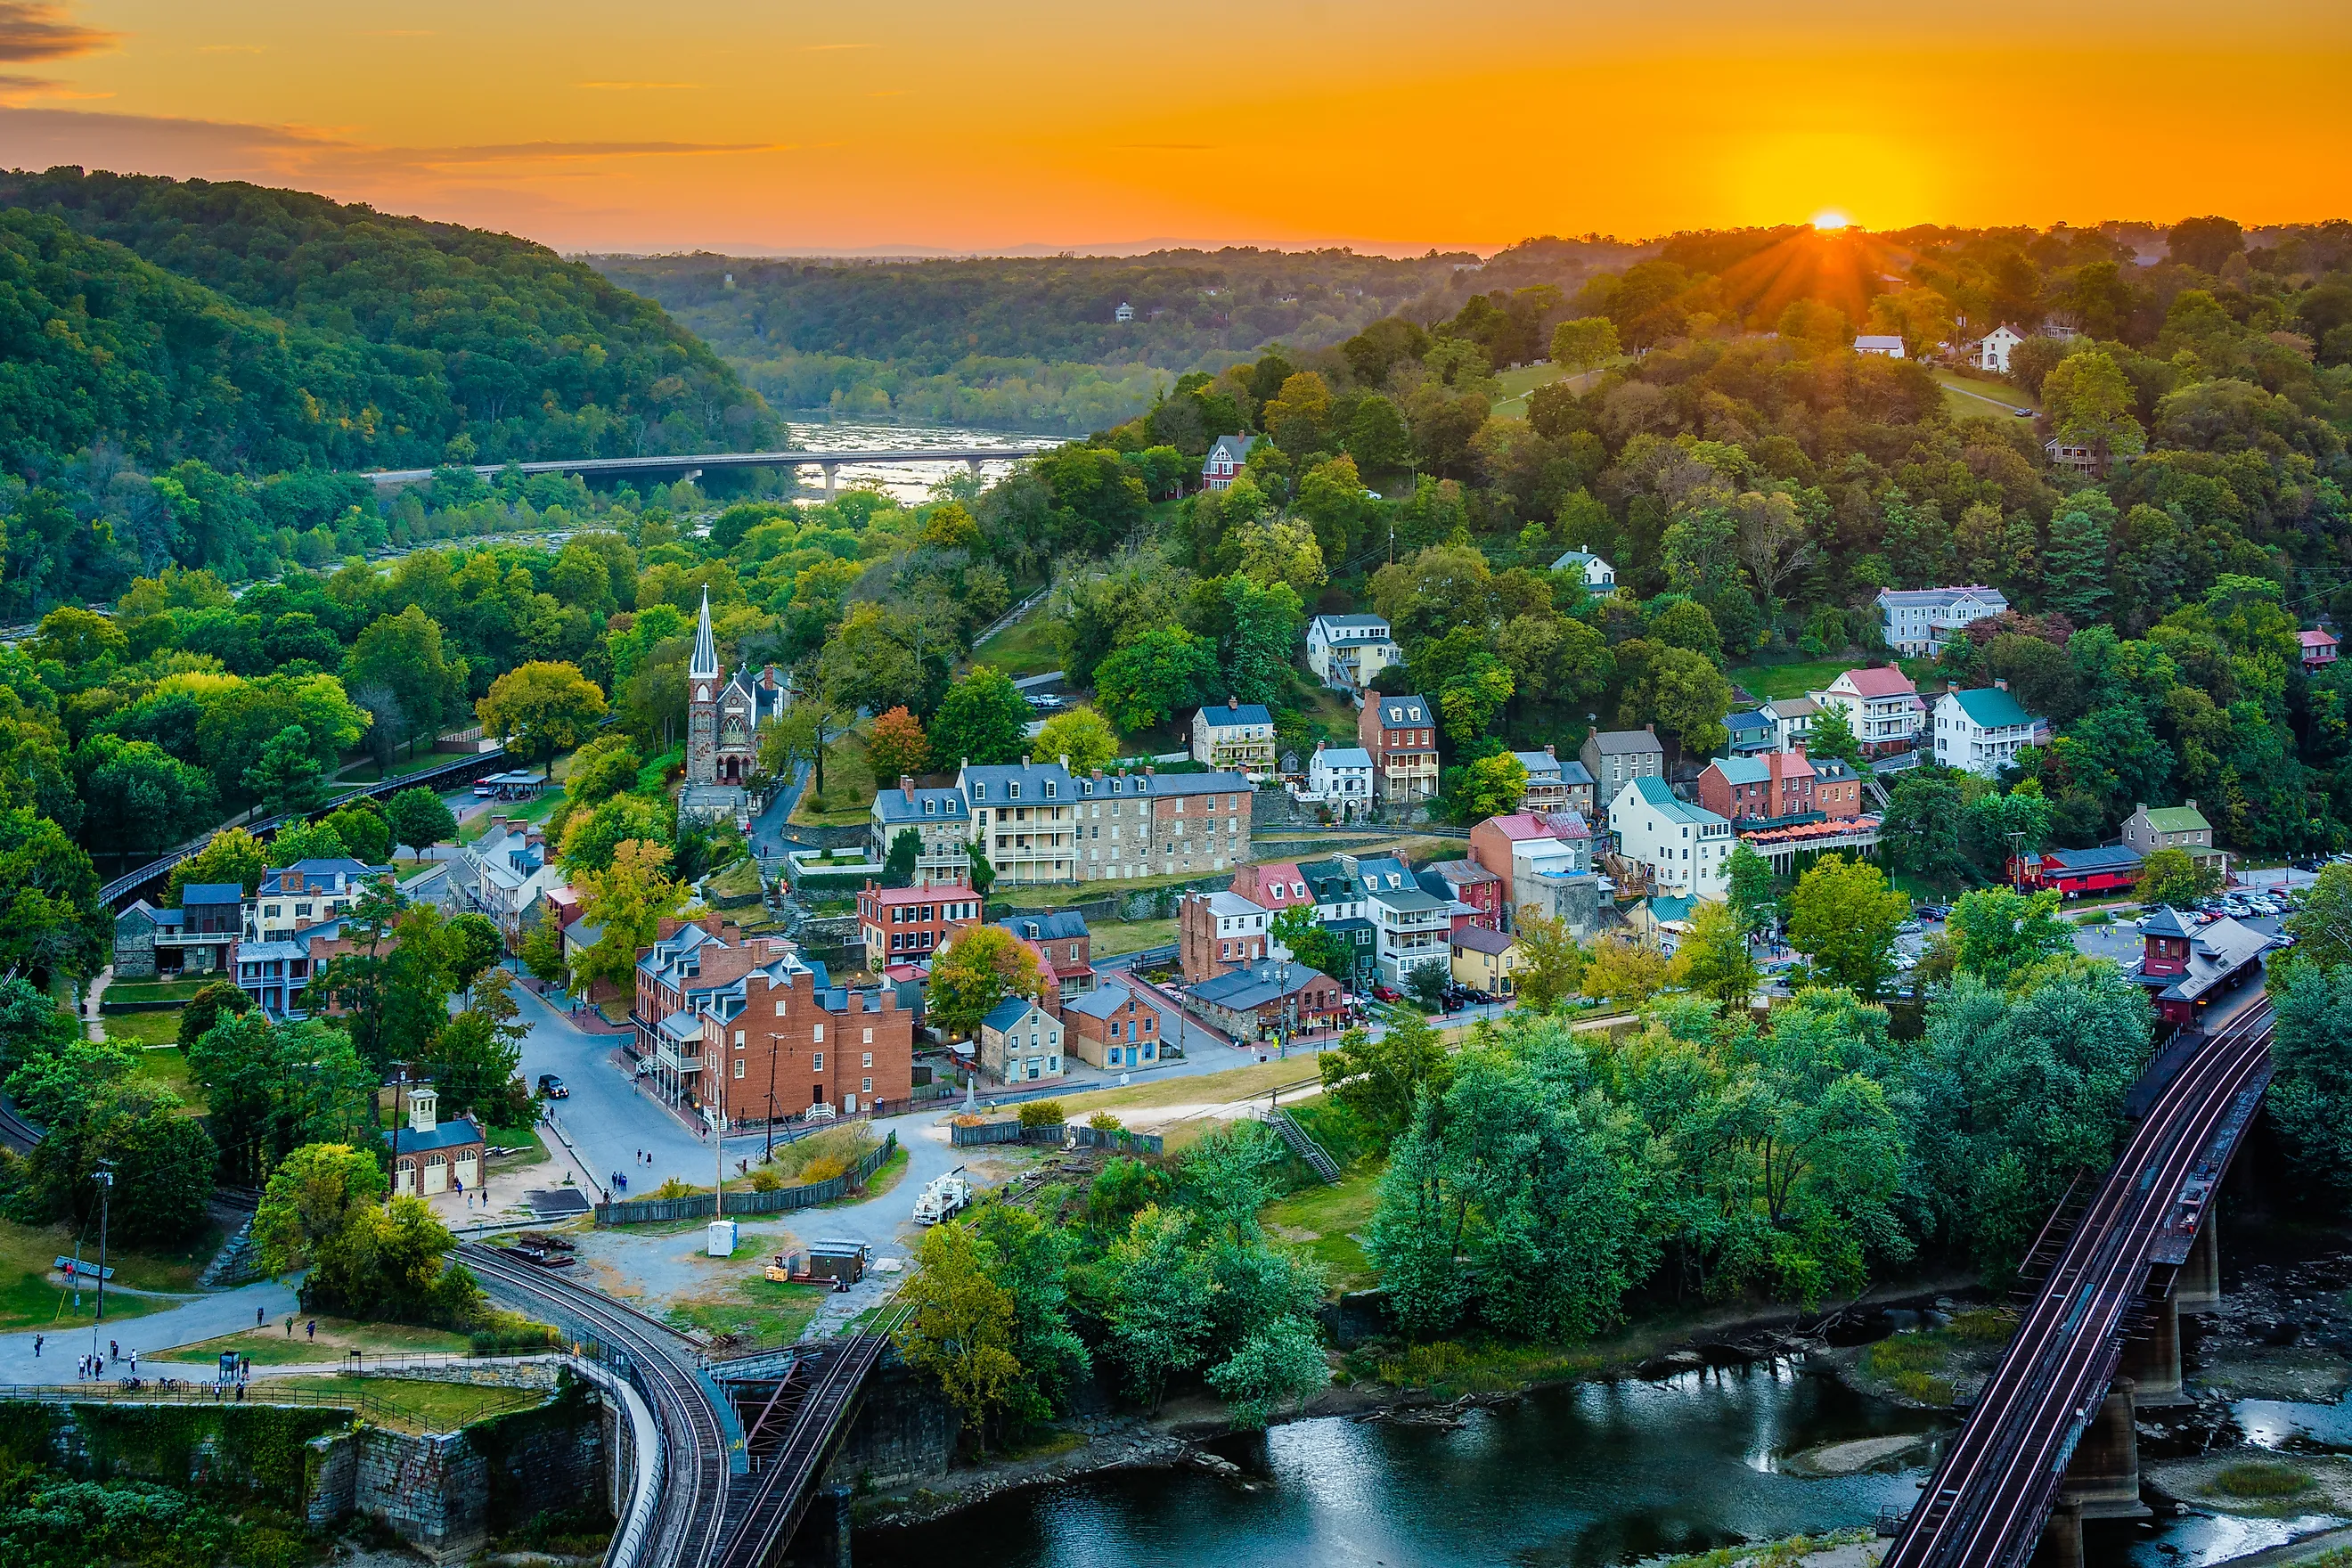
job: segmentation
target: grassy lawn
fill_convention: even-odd
[[[175,1046],[143,1047],[140,1061],[141,1069],[168,1085],[181,1097],[185,1105],[185,1114],[204,1114],[209,1110],[208,1094],[204,1087],[194,1082],[184,1054]]]
[[[96,1308],[96,1280],[88,1280],[81,1286],[82,1307],[75,1311],[72,1289],[53,1283],[48,1277],[56,1257],[75,1255],[78,1237],[82,1257],[94,1262],[98,1255],[97,1227],[92,1224],[86,1238],[70,1221],[49,1226],[30,1226],[0,1220],[0,1330],[47,1329],[92,1320]],[[223,1240],[219,1229],[210,1226],[184,1247],[154,1250],[110,1247],[107,1261],[115,1271],[111,1284],[145,1291],[193,1291],[195,1276]],[[108,1292],[107,1319],[135,1317],[176,1304],[168,1299]]]
[[[2022,388],[2005,382],[1963,376],[1949,370],[1937,370],[1931,373],[1946,391],[1946,407],[1954,418],[1971,416],[1999,416],[2004,409],[2024,408],[2038,413],[2040,408],[2032,395]]]
[[[334,1374],[284,1379],[284,1385],[308,1394],[356,1399],[363,1395],[379,1403],[366,1412],[368,1419],[416,1431],[450,1432],[488,1416],[537,1406],[547,1397],[541,1391],[359,1375]]]
[[[1727,671],[1732,680],[1761,701],[1792,697],[1823,688],[1840,673],[1862,666],[1864,659],[1856,656],[1780,663],[1736,666]],[[1935,668],[1932,660],[1898,660],[1902,668],[1916,682],[1929,676]]]
[[[1017,623],[974,647],[971,662],[974,665],[986,664],[1014,679],[1045,673],[1060,667],[1062,656],[1055,637],[1055,622],[1045,613],[1045,605],[1042,602]]]
[[[1370,1288],[1379,1278],[1355,1237],[1368,1226],[1378,1204],[1379,1170],[1368,1170],[1349,1175],[1336,1185],[1315,1184],[1269,1204],[1261,1215],[1273,1236],[1297,1244],[1323,1268],[1328,1287],[1336,1293]]]
[[[497,1168],[502,1172],[549,1162],[551,1154],[534,1128],[527,1127],[490,1128],[487,1132],[487,1142],[491,1145],[523,1150],[521,1153],[501,1158]]]
[[[1492,408],[1493,416],[1524,420],[1528,412],[1528,397],[1536,388],[1564,378],[1569,374],[1555,364],[1545,363],[1502,371],[1497,376],[1501,390]],[[1580,374],[1577,377],[1580,394],[1589,390],[1601,373],[1599,369]]]
[[[1276,1087],[1315,1079],[1317,1069],[1313,1059],[1301,1058],[1255,1063],[1217,1073],[1150,1080],[1120,1088],[1057,1097],[1069,1121],[1083,1121],[1095,1111],[1141,1110],[1177,1105],[1220,1104],[1264,1095]]]
[[[108,1041],[133,1049],[176,1044],[181,1010],[175,1008],[166,1011],[102,1015],[103,1031]],[[150,1063],[150,1072],[159,1070]]]
[[[789,821],[801,826],[854,826],[868,822],[876,784],[863,735],[852,730],[826,746],[823,810],[811,779]]]
[[[298,1317],[289,1338],[282,1318],[257,1329],[160,1352],[152,1358],[159,1362],[212,1364],[220,1353],[232,1351],[248,1356],[257,1366],[338,1362],[352,1349],[369,1354],[467,1354],[469,1339],[457,1332],[394,1324],[365,1323],[329,1317],[311,1319]],[[306,1325],[314,1320],[319,1327],[315,1338],[305,1332]]]
[[[815,1205],[819,1209],[848,1206],[887,1194],[897,1187],[907,1173],[910,1161],[907,1148],[901,1143],[876,1170],[863,1189],[827,1203]]]
[[[719,1336],[739,1335],[763,1342],[793,1339],[814,1318],[830,1291],[830,1287],[773,1281],[763,1277],[764,1259],[709,1295],[677,1301],[668,1311],[667,1320],[675,1326]]]
[[[708,891],[716,898],[758,898],[762,890],[758,863],[748,858],[738,861],[710,877],[706,885]]]
[[[109,984],[105,999],[119,1002],[184,1002],[193,998],[204,984],[213,980],[225,980],[228,978],[225,972],[201,979],[165,982],[160,981],[119,981]]]
[[[1092,926],[1092,953],[1097,957],[1125,953],[1173,943],[1177,939],[1177,921],[1171,919],[1129,921],[1106,921]]]

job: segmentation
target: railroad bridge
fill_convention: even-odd
[[[2120,1157],[2104,1177],[2079,1177],[2043,1228],[2021,1269],[2028,1295],[2016,1334],[1888,1550],[1883,1568],[2022,1568],[2039,1552],[2044,1568],[2079,1568],[2084,1520],[2143,1518],[2137,1449],[2136,1410],[2183,1400],[2179,1315],[2212,1310],[2221,1297],[2215,1196],[2271,1079],[2272,1007],[2260,1001],[2212,1032],[2177,1036],[2143,1077],[2128,1107],[2137,1118]]]
[[[908,1310],[883,1310],[865,1332],[729,1360],[710,1360],[684,1337],[627,1304],[487,1246],[467,1243],[456,1252],[489,1294],[556,1324],[583,1352],[628,1384],[647,1406],[653,1453],[635,1459],[645,1482],[607,1556],[608,1568],[778,1568],[804,1521],[820,1526],[833,1537],[835,1561],[848,1563],[847,1493],[824,1485],[827,1470],[848,1439]],[[950,1426],[939,1435],[946,1447],[954,1440]],[[820,1505],[832,1510],[811,1522]]]

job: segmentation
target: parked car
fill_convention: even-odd
[[[569,1089],[560,1076],[550,1073],[539,1075],[538,1083],[538,1092],[542,1098],[551,1100],[569,1098]]]

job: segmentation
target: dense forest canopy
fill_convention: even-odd
[[[831,408],[846,416],[954,421],[1076,432],[1129,418],[1176,373],[1219,370],[1274,342],[1314,347],[1337,342],[1387,314],[1450,315],[1481,273],[1477,257],[1460,251],[1400,261],[1339,249],[1290,252],[1235,247],[1214,251],[1172,250],[1129,258],[1069,257],[889,261],[729,258],[718,256],[595,258],[607,278],[655,299],[714,345],[771,402],[782,408]],[[1536,268],[1555,284],[1636,253],[1616,243],[1544,240],[1516,248],[1518,269]],[[1115,320],[1120,304],[1131,306],[1133,321]]]
[[[294,191],[66,169],[0,174],[0,327],[9,374],[0,384],[0,460],[22,478],[45,478],[83,447],[104,441],[145,465],[191,458],[256,476],[302,467],[349,468],[742,447],[774,434],[774,420],[707,346],[649,302],[525,239],[385,214]]]

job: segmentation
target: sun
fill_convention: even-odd
[[[1849,219],[1841,212],[1826,211],[1816,215],[1811,220],[1811,225],[1816,231],[1828,232],[1841,230],[1849,226]]]

